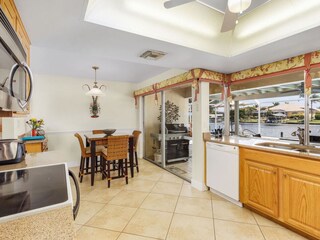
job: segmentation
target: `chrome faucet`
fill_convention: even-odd
[[[298,136],[299,140],[299,144],[303,145],[305,144],[304,137],[304,128],[302,128],[298,127],[297,130],[291,133],[291,136]]]

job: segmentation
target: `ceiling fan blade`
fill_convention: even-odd
[[[237,13],[233,13],[229,11],[229,10],[227,5],[225,12],[223,21],[221,29],[221,32],[226,32],[234,29],[237,23],[236,22],[238,19],[239,14]]]
[[[168,9],[182,5],[188,3],[196,1],[194,0],[172,0],[164,2],[164,6],[167,10]]]

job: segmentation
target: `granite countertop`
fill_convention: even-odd
[[[292,141],[288,141],[271,138],[258,138],[250,137],[252,138],[236,136],[224,137],[219,139],[212,137],[208,138],[208,136],[203,138],[205,141],[236,146],[247,148],[275,153],[288,155],[305,158],[309,158],[311,159],[320,161],[320,154],[304,152],[299,152],[295,150],[283,149],[278,148],[274,148],[263,146],[255,145],[257,144],[267,142],[280,143],[285,145],[289,145],[292,144]]]
[[[67,162],[67,159],[63,158],[64,154],[58,151],[45,151],[47,152],[43,152],[26,154],[25,160],[21,162],[16,164],[0,165],[0,171],[1,171],[24,168],[31,167],[41,166],[54,164],[65,163]]]

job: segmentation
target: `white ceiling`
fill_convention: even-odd
[[[253,33],[254,37],[250,36],[240,38],[246,25],[254,29],[254,14],[265,14],[261,11],[266,7],[266,12],[270,15],[263,18],[265,22],[271,21],[270,9],[267,4],[278,1],[277,5],[286,1],[290,4],[298,0],[272,0],[242,17],[240,22],[235,31],[226,33],[218,37],[222,45],[212,42],[211,47],[208,41],[206,47],[212,50],[201,49],[200,44],[196,47],[190,45],[190,41],[172,43],[165,39],[161,40],[111,28],[84,21],[87,4],[87,0],[57,0],[53,1],[33,0],[14,0],[17,6],[32,42],[31,55],[31,66],[35,73],[91,78],[93,77],[92,65],[99,65],[98,79],[121,81],[139,82],[173,68],[183,69],[187,70],[198,67],[228,73],[275,61],[308,52],[320,49],[320,44],[318,40],[320,36],[320,18],[314,18],[315,7],[302,14],[296,14],[297,18],[291,16],[285,23],[286,27],[267,26],[265,31]],[[140,54],[149,48],[169,53],[165,57],[157,61],[147,60],[139,58]],[[204,7],[197,3],[191,3],[199,12],[217,16],[222,19],[223,14],[209,8]],[[307,23],[303,26],[296,21],[305,16]],[[289,28],[291,33],[280,34]],[[107,2],[124,1],[126,0],[108,0]],[[219,2],[227,0],[209,0]],[[314,25],[309,25],[312,19]],[[193,15],[189,14],[191,21]],[[183,8],[193,7],[190,5]],[[163,0],[151,0],[155,1],[165,1]]]

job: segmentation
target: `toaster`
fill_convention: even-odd
[[[25,158],[25,149],[24,144],[21,140],[15,139],[4,139],[0,140],[0,165],[18,163],[24,160]]]

